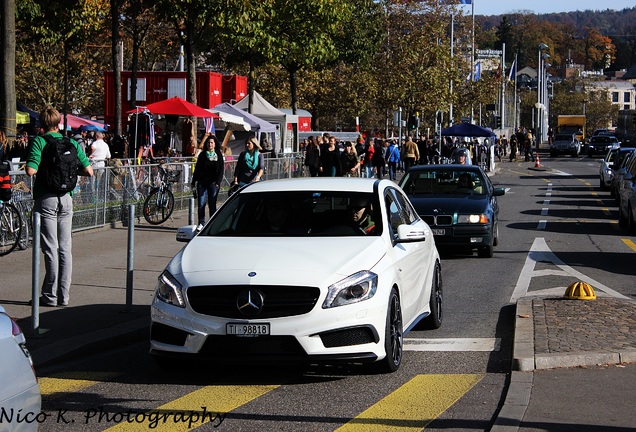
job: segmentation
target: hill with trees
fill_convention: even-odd
[[[477,33],[483,35],[490,35],[494,29],[501,29],[505,23],[511,23],[515,25],[515,30],[521,34],[528,33],[532,36],[538,32],[547,37],[554,31],[573,42],[584,40],[590,29],[594,30],[599,34],[610,39],[615,48],[614,60],[605,70],[615,70],[628,69],[636,63],[636,7],[619,10],[593,10],[545,14],[535,14],[530,11],[516,11],[512,14],[491,16],[476,16]],[[493,49],[500,41],[495,41],[486,37],[477,42]]]

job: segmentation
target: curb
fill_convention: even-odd
[[[520,427],[526,411],[529,406],[533,383],[533,372],[525,372],[513,371],[511,377],[509,386],[504,405],[498,414],[493,426],[490,430],[492,432],[516,432]]]
[[[106,348],[116,348],[134,342],[146,340],[149,333],[150,323],[150,319],[148,315],[107,328],[69,338],[31,351],[32,358],[35,367],[40,367],[48,365],[58,361],[68,360],[80,355],[88,355],[101,352]]]
[[[519,299],[516,306],[515,325],[513,349],[512,371],[533,371],[535,368],[534,329],[532,303],[532,299]]]

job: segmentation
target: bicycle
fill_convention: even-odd
[[[22,219],[22,229],[18,246],[22,250],[26,250],[28,247],[32,233],[33,219],[33,201],[31,197],[31,192],[23,181],[13,187],[12,197],[11,201],[19,212]]]
[[[179,171],[170,170],[168,164],[162,164],[158,166],[159,176],[159,186],[152,189],[144,202],[143,209],[143,215],[146,221],[151,224],[156,225],[163,223],[170,217],[174,209],[174,205],[175,201],[174,196],[171,190],[171,184],[178,181],[180,175]]]
[[[19,246],[23,225],[21,216],[19,211],[13,203],[9,202],[0,201],[0,256],[4,256],[12,252],[15,248]]]

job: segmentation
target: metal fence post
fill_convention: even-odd
[[[31,336],[37,337],[46,331],[39,328],[39,312],[40,290],[39,280],[40,268],[40,243],[41,221],[41,214],[37,211],[33,211],[33,232],[32,255],[32,298],[31,331]]]
[[[134,225],[135,205],[131,203],[128,208],[128,228],[127,261],[126,293],[126,312],[132,312],[133,290],[134,255]]]
[[[192,196],[188,201],[189,205],[188,219],[188,223],[189,225],[193,225],[194,223],[194,214],[195,204],[195,200]]]

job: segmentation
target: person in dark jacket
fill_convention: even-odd
[[[305,151],[305,156],[304,165],[307,166],[311,177],[316,177],[318,174],[318,167],[319,163],[320,151],[319,147],[316,141],[311,136],[310,138]]]
[[[336,139],[332,136],[328,143],[328,145],[325,149],[321,151],[319,159],[319,176],[326,177],[333,177],[342,175],[340,163],[340,152],[336,145]]]
[[[198,156],[192,180],[192,189],[198,201],[198,225],[197,229],[201,229],[205,222],[205,208],[207,203],[209,210],[210,217],[216,210],[217,199],[224,172],[224,159],[222,153],[214,135],[206,133],[207,137],[204,146],[204,148]]]

